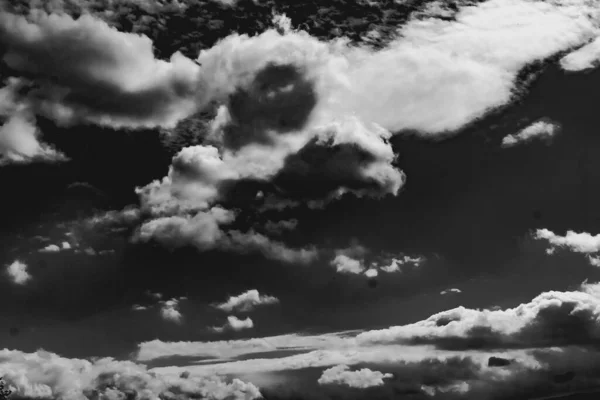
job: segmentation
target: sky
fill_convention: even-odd
[[[4,189],[0,217],[0,372],[15,399],[190,399],[491,399],[591,398],[600,388],[600,202],[597,122],[600,78],[600,5],[590,0],[371,1],[153,0],[20,0],[0,3],[0,181]]]

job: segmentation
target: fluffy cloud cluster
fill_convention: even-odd
[[[446,349],[503,348],[518,348],[575,345],[589,345],[600,340],[600,299],[598,285],[584,283],[579,291],[563,292],[550,291],[541,294],[529,302],[516,307],[503,310],[476,310],[460,307],[435,314],[425,320],[407,325],[362,333],[357,336],[357,341],[364,344],[376,343],[430,344]]]
[[[171,399],[195,397],[216,400],[234,399],[239,400],[249,400],[261,397],[260,393],[254,385],[236,379],[228,383],[217,377],[165,377],[149,371],[144,366],[126,361],[118,361],[108,358],[92,361],[62,358],[55,354],[42,351],[29,354],[18,351],[0,350],[0,374],[16,396],[27,398],[57,398],[62,399],[83,398],[97,395],[108,398],[125,398],[129,396],[148,398],[166,398]]]
[[[13,283],[19,285],[23,285],[27,283],[32,277],[27,270],[28,266],[24,263],[18,260],[16,260],[6,267],[6,273]]]
[[[339,254],[331,261],[331,265],[335,267],[337,272],[342,273],[361,274],[365,269],[361,261],[350,257],[343,254]]]
[[[160,302],[161,306],[160,310],[160,314],[163,319],[177,323],[181,323],[183,316],[179,310],[179,304],[181,300],[186,298],[174,298],[169,300]]]
[[[70,250],[72,247],[70,243],[68,242],[62,242],[60,248],[58,245],[52,244],[49,245],[39,250],[40,252],[47,253],[56,253],[61,251]]]
[[[371,262],[370,267],[367,269],[365,265],[366,249],[359,248],[357,252],[355,248],[336,250],[336,256],[332,259],[330,263],[339,273],[352,274],[358,275],[363,274],[369,278],[373,278],[379,275],[379,271],[390,273],[402,272],[405,267],[418,267],[426,260],[422,257],[413,257],[406,255],[398,257],[384,258],[381,260]]]
[[[600,384],[597,375],[600,370],[600,356],[595,347],[599,338],[600,285],[585,283],[578,290],[569,292],[546,292],[520,306],[503,310],[473,310],[462,307],[436,314],[425,320],[412,324],[359,333],[353,332],[315,336],[290,336],[209,343],[165,343],[156,341],[142,344],[138,357],[147,359],[183,354],[203,355],[218,358],[220,362],[185,367],[197,375],[231,374],[235,376],[252,376],[265,384],[260,389],[279,396],[282,388],[273,381],[276,372],[299,371],[322,368],[320,379],[301,373],[296,374],[299,380],[297,395],[303,398],[313,398],[309,388],[312,383],[301,377],[310,376],[325,388],[329,386],[381,391],[369,392],[372,396],[404,393],[446,399],[511,399],[518,393],[528,393],[531,397],[595,388]],[[303,354],[282,355],[278,358],[263,358],[259,353],[282,349],[306,350]],[[160,367],[156,372],[175,376],[181,372],[182,367]]]
[[[547,241],[550,245],[550,247],[547,251],[548,255],[555,252],[557,248],[566,248],[574,252],[586,254],[591,265],[596,266],[600,266],[600,258],[592,255],[600,252],[600,235],[595,236],[589,233],[585,232],[578,233],[573,231],[567,231],[565,236],[558,235],[547,229],[538,229],[533,236],[535,239]]]
[[[196,109],[194,98],[198,90],[199,66],[176,52],[168,62],[155,59],[151,40],[144,36],[122,33],[110,27],[104,22],[85,14],[76,19],[64,14],[48,14],[42,11],[34,11],[26,17],[7,13],[0,14],[0,37],[6,50],[2,59],[10,69],[31,79],[36,85],[28,94],[26,100],[37,111],[65,124],[85,121],[113,127],[147,127],[172,125]]]
[[[259,290],[254,289],[244,292],[237,296],[230,296],[226,302],[213,305],[217,308],[226,312],[238,311],[239,312],[247,312],[252,310],[258,306],[270,305],[279,303],[279,299],[275,297],[266,295],[260,295]]]
[[[53,148],[49,145],[39,141],[39,131],[35,124],[35,116],[28,105],[19,103],[16,93],[22,86],[18,79],[8,79],[4,87],[0,88],[0,116],[3,122],[0,128],[0,165],[11,163],[23,163],[33,161],[43,161],[48,162],[63,161],[67,160],[66,156]]]
[[[502,147],[506,148],[513,147],[519,144],[526,143],[536,139],[539,140],[548,141],[557,134],[560,128],[557,124],[541,120],[534,123],[525,128],[516,134],[507,135],[502,141]]]
[[[7,80],[0,96],[0,114],[8,119],[0,129],[0,154],[5,162],[22,162],[35,160],[64,161],[66,157],[48,145],[38,142],[39,134],[35,122],[35,115],[43,115],[63,124],[88,122],[115,128],[135,128],[173,125],[196,109],[194,98],[198,89],[198,65],[176,52],[168,62],[154,58],[152,41],[144,36],[119,32],[102,21],[87,14],[75,19],[64,13],[50,14],[35,8],[28,16],[21,16],[6,12],[0,13],[0,41],[4,49],[2,60],[12,77]]]
[[[262,209],[273,197],[286,204],[321,206],[346,194],[378,197],[398,194],[407,177],[395,165],[396,156],[389,141],[394,133],[415,132],[424,137],[443,137],[515,98],[517,74],[526,65],[583,44],[598,33],[593,15],[598,6],[583,0],[549,2],[513,0],[492,0],[474,5],[460,5],[452,21],[434,14],[411,19],[399,31],[399,37],[382,50],[350,45],[345,37],[324,42],[290,26],[289,20],[278,18],[279,29],[270,29],[254,37],[233,34],[200,53],[196,63],[176,52],[168,61],[155,59],[150,38],[121,32],[87,14],[75,20],[64,14],[51,14],[38,10],[25,17],[4,13],[0,19],[0,36],[6,50],[3,60],[25,89],[13,95],[36,114],[42,114],[64,124],[84,122],[119,128],[172,126],[185,117],[216,103],[217,111],[203,144],[183,149],[174,157],[167,176],[138,190],[143,211],[148,218],[139,229],[138,240],[155,240],[173,246],[194,245],[200,250],[257,251],[274,260],[309,263],[318,256],[313,248],[294,249],[250,229],[233,227],[241,218],[224,203],[239,201],[247,208]],[[246,202],[235,198],[234,185],[253,181],[265,195]]]
[[[214,327],[210,328],[213,332],[221,333],[227,331],[239,331],[248,329],[252,329],[255,325],[250,317],[244,319],[240,319],[234,316],[227,316],[227,322],[222,326]]]
[[[369,387],[380,386],[384,384],[384,379],[393,377],[393,375],[388,373],[382,373],[378,371],[373,371],[367,368],[354,371],[349,370],[349,367],[345,365],[340,365],[324,370],[318,381],[319,384],[324,385],[330,384],[343,385],[353,388],[359,388],[363,389]]]
[[[534,233],[534,238],[540,240],[546,240],[552,247],[565,247],[572,251],[582,253],[595,253],[600,251],[600,235],[594,235],[585,232],[579,233],[572,231],[567,231],[565,236],[558,235],[547,229],[539,229]]]

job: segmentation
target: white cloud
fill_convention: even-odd
[[[456,288],[449,288],[451,289],[447,289],[440,292],[441,295],[454,294],[462,293],[462,291],[460,289]]]
[[[598,286],[584,283],[579,290],[568,292],[551,291],[542,293],[528,303],[524,303],[514,308],[494,310],[477,310],[459,307],[435,314],[425,320],[406,325],[361,333],[357,337],[357,341],[362,344],[377,343],[432,344],[441,348],[460,349],[475,347],[481,348],[490,347],[536,347],[584,344],[600,339],[600,328],[596,322],[600,315],[600,291],[594,289]],[[555,332],[551,336],[547,332]]]
[[[133,311],[140,311],[147,310],[148,308],[147,306],[137,305],[138,304],[132,306],[132,308]]]
[[[38,130],[34,123],[34,118],[27,112],[21,111],[10,115],[5,123],[0,128],[0,165],[11,163],[26,163],[36,161],[52,162],[59,161],[67,161],[66,156],[48,145],[38,141]]]
[[[254,326],[253,320],[248,317],[245,319],[240,319],[234,316],[227,316],[227,323],[222,326],[218,327],[214,327],[210,328],[212,331],[220,333],[230,330],[237,331],[252,329]]]
[[[76,20],[64,13],[49,14],[38,9],[26,17],[5,12],[0,15],[0,37],[5,49],[3,61],[14,70],[23,73],[29,80],[43,84],[27,93],[26,101],[33,109],[61,123],[70,123],[84,121],[115,127],[132,127],[172,126],[178,121],[196,110],[195,95],[199,89],[198,78],[199,66],[179,53],[175,53],[168,62],[154,58],[152,41],[145,36],[120,32],[110,27],[106,23],[86,13]]]
[[[572,251],[580,253],[597,253],[600,249],[600,234],[594,236],[592,234],[584,232],[579,233],[572,231],[567,231],[565,236],[558,235],[547,229],[538,229],[533,236],[536,239],[541,240],[545,240],[554,248],[563,248],[565,247]]]
[[[47,252],[49,253],[54,252],[58,252],[61,250],[59,246],[52,244],[49,245],[40,250],[40,252]]]
[[[373,278],[378,276],[378,270],[374,268],[371,268],[365,271],[365,276],[370,277],[368,278]]]
[[[261,397],[259,390],[253,385],[237,379],[227,382],[222,377],[165,377],[148,371],[145,366],[128,361],[119,361],[109,358],[98,359],[93,361],[63,358],[55,354],[41,350],[34,353],[6,350],[0,350],[0,357],[3,361],[0,365],[0,374],[16,396],[27,398],[84,398],[93,392],[104,398],[117,399],[132,395],[136,398],[161,398],[178,393],[186,397],[206,398],[212,400],[234,399],[239,400],[250,400]]]
[[[68,250],[72,248],[71,244],[68,242],[62,242],[61,246],[62,250]]]
[[[277,304],[280,300],[275,297],[266,295],[262,295],[255,289],[244,292],[237,296],[230,296],[226,302],[213,305],[217,308],[227,312],[237,311],[246,312],[253,310],[257,306]]]
[[[360,274],[364,272],[365,268],[360,260],[355,259],[342,254],[338,254],[331,262],[331,265],[335,267],[337,272],[342,273],[356,274]]]
[[[10,278],[15,284],[22,285],[26,284],[32,277],[27,270],[28,266],[24,263],[16,259],[14,262],[7,266],[6,271]]]
[[[560,65],[564,70],[573,72],[586,70],[597,67],[600,61],[600,37],[598,37],[589,43],[563,57],[560,61]]]
[[[349,367],[345,365],[339,365],[325,370],[317,381],[321,385],[329,385],[327,384],[344,385],[353,388],[361,388],[361,389],[378,386],[382,386],[384,383],[384,379],[392,378],[394,375],[387,373],[383,373],[365,368],[354,371],[349,370]]]
[[[308,335],[293,334],[240,340],[201,342],[164,342],[156,340],[140,343],[137,357],[138,361],[144,362],[159,358],[175,356],[209,357],[217,359],[230,359],[241,355],[271,351],[279,349],[302,349],[311,350],[342,346],[348,342],[340,332],[336,334]]]
[[[195,89],[197,103],[201,106],[217,102],[219,108],[208,135],[212,144],[185,148],[175,157],[167,176],[138,190],[143,208],[150,211],[152,219],[143,225],[140,237],[170,244],[185,242],[204,250],[219,248],[241,251],[249,246],[274,259],[302,258],[284,246],[257,233],[229,233],[224,225],[236,219],[234,214],[224,222],[211,212],[228,193],[223,189],[243,179],[265,182],[274,181],[281,192],[278,196],[285,205],[306,204],[320,207],[346,193],[363,196],[397,195],[407,177],[393,165],[396,157],[389,141],[393,134],[408,131],[427,137],[443,137],[484,115],[492,109],[509,103],[518,91],[515,85],[519,71],[527,65],[584,43],[598,32],[591,16],[596,7],[581,0],[547,2],[514,0],[492,0],[473,5],[460,5],[453,21],[426,15],[411,19],[400,29],[398,38],[381,50],[349,45],[343,37],[325,43],[302,31],[294,30],[282,19],[279,27],[254,36],[233,34],[200,53],[198,61],[202,66]],[[257,209],[273,198],[272,192],[256,197]],[[297,182],[312,182],[299,190]],[[397,271],[393,263],[384,270]]]
[[[398,258],[392,258],[391,262],[387,265],[379,266],[382,271],[389,273],[398,272],[402,272],[401,266],[405,265],[409,265],[414,267],[418,267],[425,261],[425,257],[413,257],[405,255],[405,256]]]
[[[175,298],[165,301],[161,301],[160,315],[163,319],[177,323],[182,323],[183,316],[179,310],[179,305],[180,299]]]
[[[541,120],[534,123],[525,128],[516,134],[507,135],[502,141],[502,147],[506,148],[515,146],[519,144],[526,143],[536,139],[547,141],[556,135],[559,132],[560,126],[554,123]]]

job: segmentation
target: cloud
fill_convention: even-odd
[[[59,246],[52,244],[49,245],[40,250],[40,252],[47,252],[49,253],[54,252],[58,252],[62,249]]]
[[[449,288],[451,289],[447,289],[440,292],[441,295],[454,294],[462,293],[462,291],[460,289],[456,288]]]
[[[70,243],[65,241],[66,242],[62,242],[60,246],[53,244],[51,244],[39,250],[39,252],[46,253],[54,253],[63,251],[68,250],[70,250],[72,247]]]
[[[132,308],[133,311],[140,311],[147,310],[148,308],[147,306],[137,305],[138,304],[132,306]]]
[[[241,312],[248,312],[259,306],[270,305],[279,303],[279,299],[275,297],[266,295],[260,295],[257,289],[251,289],[237,296],[230,296],[226,302],[213,305],[217,308],[226,312],[238,311]]]
[[[280,19],[279,29],[271,29],[254,36],[232,34],[199,54],[197,61],[201,64],[196,91],[196,102],[199,108],[215,104],[215,118],[209,125],[204,144],[182,149],[174,158],[166,177],[138,189],[143,209],[150,212],[150,220],[144,223],[140,237],[147,240],[152,238],[168,245],[193,244],[200,250],[221,249],[240,252],[249,247],[275,259],[304,258],[264,235],[240,230],[229,231],[227,225],[238,221],[241,213],[307,204],[311,208],[322,207],[344,195],[379,197],[398,194],[407,178],[396,166],[396,155],[390,143],[392,135],[410,132],[426,138],[443,138],[512,100],[518,95],[517,77],[523,67],[584,43],[598,31],[588,12],[594,8],[578,1],[572,3],[510,0],[492,0],[482,3],[460,6],[451,20],[436,17],[435,13],[411,19],[400,29],[397,38],[382,50],[350,45],[346,37],[323,42],[303,31],[292,29],[289,20]],[[256,184],[254,193],[248,193],[249,203],[236,198],[233,188],[248,182]],[[224,221],[214,215],[213,209],[226,210],[224,203],[239,201],[243,206],[241,212],[219,211],[223,215],[231,215]]]
[[[341,273],[356,274],[360,274],[364,272],[365,268],[362,264],[360,260],[357,260],[342,254],[339,254],[331,261],[331,265],[335,267],[337,272]]]
[[[460,307],[435,314],[425,320],[410,324],[362,333],[357,336],[357,341],[364,344],[377,343],[431,344],[443,349],[508,348],[517,348],[572,345],[589,345],[596,342],[600,337],[600,328],[596,322],[600,315],[600,301],[598,285],[584,283],[578,291],[563,292],[551,291],[542,293],[528,303],[524,303],[516,307],[503,310],[476,310]]]
[[[66,14],[49,14],[40,10],[34,10],[26,17],[5,12],[0,15],[0,38],[5,49],[3,61],[13,71],[27,77],[26,80],[35,84],[23,100],[37,113],[43,114],[62,124],[89,122],[115,128],[135,128],[173,125],[196,109],[195,96],[199,88],[199,66],[179,53],[173,54],[169,61],[156,60],[153,53],[153,45],[150,39],[144,36],[119,32],[100,20],[86,13],[75,19]]]
[[[160,312],[161,317],[165,320],[177,323],[182,323],[183,316],[179,310],[179,303],[181,299],[174,298],[169,300],[160,302],[161,305]]]
[[[516,134],[507,135],[507,136],[503,138],[501,146],[507,148],[515,146],[519,144],[526,143],[536,139],[543,140],[547,142],[559,132],[560,126],[551,122],[541,121],[537,121],[522,130]]]
[[[547,229],[538,229],[533,236],[536,240],[545,240],[550,244],[552,249],[557,248],[567,248],[572,251],[580,253],[584,253],[588,254],[600,251],[600,234],[595,236],[585,232],[579,233],[572,231],[567,231],[565,236],[558,235]]]
[[[33,118],[29,112],[25,111],[18,111],[8,117],[2,126],[0,126],[0,165],[12,163],[49,162],[68,161],[67,157],[50,146],[46,144],[39,142],[38,138],[39,134]]]
[[[14,262],[7,266],[6,271],[12,282],[18,285],[23,285],[33,278],[27,271],[28,266],[24,263],[16,259]]]
[[[365,276],[370,277],[368,278],[373,278],[378,276],[378,270],[374,268],[371,268],[365,271]]]
[[[248,400],[261,397],[259,390],[253,385],[237,379],[227,382],[220,377],[165,377],[148,371],[145,366],[128,361],[119,361],[109,358],[98,359],[93,361],[63,358],[55,354],[41,350],[34,353],[6,350],[0,350],[0,357],[3,361],[0,365],[0,372],[9,388],[14,391],[13,395],[26,398],[44,397],[55,398],[89,397],[94,393],[107,398],[126,398],[127,396],[161,398],[174,396],[206,398],[213,400],[223,400],[227,399]]]
[[[565,71],[575,72],[590,69],[597,67],[600,61],[600,37],[594,38],[594,40],[578,49],[568,54],[560,60],[560,65]]]
[[[175,356],[206,357],[218,359],[229,359],[242,355],[272,351],[280,349],[315,349],[341,346],[347,343],[342,332],[338,334],[306,335],[293,334],[240,340],[201,342],[165,342],[157,340],[140,343],[136,359],[141,362],[150,361],[156,359]]]
[[[227,322],[224,326],[216,327],[209,328],[215,332],[220,333],[231,330],[234,331],[239,331],[243,330],[252,329],[254,326],[253,320],[248,317],[242,320],[234,316],[227,316]]]
[[[344,365],[340,365],[325,370],[317,381],[321,385],[329,385],[327,384],[344,385],[353,388],[358,388],[362,389],[376,386],[380,386],[384,384],[384,379],[391,378],[394,376],[388,373],[383,373],[365,368],[354,371],[350,371],[348,366]]]
[[[379,269],[387,273],[400,272],[402,271],[401,266],[406,265],[410,265],[414,267],[418,267],[425,261],[425,257],[413,257],[405,255],[405,256],[398,258],[392,258],[391,262],[387,265],[379,266]]]

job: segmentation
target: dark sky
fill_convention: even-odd
[[[324,100],[296,65],[260,68],[248,85],[216,99],[232,110],[221,138],[208,130],[217,110],[205,101],[202,114],[190,113],[174,128],[151,127],[155,118],[171,118],[187,106],[194,81],[186,72],[214,73],[215,87],[221,82],[214,66],[208,53],[204,67],[181,61],[182,68],[167,79],[159,74],[139,85],[120,86],[120,78],[150,75],[142,63],[121,76],[120,60],[93,40],[64,46],[73,61],[63,67],[37,65],[34,58],[19,62],[14,53],[54,58],[37,48],[56,32],[35,41],[12,44],[10,25],[0,20],[4,85],[9,88],[9,76],[28,83],[18,97],[44,135],[37,138],[68,156],[68,162],[39,161],[0,164],[0,180],[4,188],[0,210],[0,264],[5,270],[18,259],[26,264],[31,280],[19,285],[4,272],[0,281],[0,346],[32,353],[40,348],[71,358],[106,356],[129,359],[140,343],[153,340],[201,342],[265,337],[293,333],[319,334],[355,329],[368,331],[413,323],[454,307],[507,309],[529,301],[544,292],[578,290],[582,281],[597,282],[600,271],[583,253],[561,249],[548,253],[548,243],[533,238],[539,228],[564,236],[568,231],[600,233],[600,157],[600,137],[597,133],[600,75],[598,68],[571,73],[559,64],[563,56],[584,42],[553,52],[550,58],[536,57],[514,73],[513,99],[454,130],[428,135],[416,129],[391,132],[391,139],[373,139],[376,145],[392,149],[397,158],[391,162],[361,142],[339,143],[315,140],[285,158],[276,173],[264,179],[249,172],[246,178],[220,179],[230,166],[211,167],[209,159],[185,159],[183,150],[210,144],[231,155],[258,143],[270,145],[275,160],[281,136],[311,128],[311,116]],[[154,47],[140,42],[165,61],[177,49],[190,58],[233,32],[254,33],[271,26],[271,4],[253,7],[243,0],[234,8],[194,1],[187,12],[131,7],[112,16],[95,6],[88,32],[103,32],[95,23],[103,19],[121,31],[148,34]],[[354,46],[365,33],[377,26],[382,39],[366,45],[371,52],[392,40],[389,27],[403,24],[427,5],[416,1],[401,5],[360,6],[343,12],[335,1],[326,7],[329,17],[318,23],[309,4],[302,11],[282,1],[279,10],[288,14],[294,27],[303,24],[314,38],[333,41],[331,30],[338,26]],[[284,262],[264,249],[273,243],[196,242],[213,228],[167,227],[148,240],[135,240],[147,225],[165,218],[184,218],[212,210],[215,204],[237,211],[232,226],[257,238],[269,221],[297,220],[297,226],[274,239],[293,249],[315,247],[319,258],[307,263]],[[209,181],[221,197],[208,206],[190,211],[182,199],[176,211],[155,211],[136,190],[168,175],[175,181],[169,189],[185,198],[188,189],[200,198]],[[224,324],[225,315],[211,305],[252,289],[278,298],[277,304],[252,310],[253,329],[216,332],[210,328]],[[378,268],[404,256],[421,257],[425,262],[373,277],[336,271],[331,259],[342,254]],[[531,140],[507,149],[502,140],[539,121],[549,121],[561,130],[549,140]],[[406,181],[395,196],[386,184],[363,176],[369,166],[383,164],[405,173]],[[183,324],[161,318],[160,303],[148,293],[161,293],[162,301],[178,299]],[[257,190],[282,202],[298,202],[291,208],[259,212]],[[85,63],[90,53],[99,59],[115,80],[109,82]],[[71,123],[61,123],[52,104],[74,111]],[[151,366],[187,365],[188,359],[155,360]],[[453,3],[439,20],[451,23],[458,8]],[[307,206],[307,200],[322,201],[328,194],[333,199],[320,208]],[[24,2],[1,14],[26,13],[28,5]],[[123,211],[141,208],[139,219],[126,220]],[[41,249],[67,241],[69,248],[50,252]],[[151,56],[131,46],[132,59]],[[332,195],[339,188],[356,190],[338,198]],[[448,288],[460,288],[460,294],[440,295]],[[0,157],[7,146],[0,130]],[[13,117],[1,108],[4,123]],[[66,12],[77,17],[80,11],[67,8]],[[353,15],[367,15],[358,23]],[[211,22],[212,29],[196,29]],[[133,311],[134,304],[148,309]],[[344,138],[333,129],[333,138]],[[430,86],[425,80],[417,89]]]

